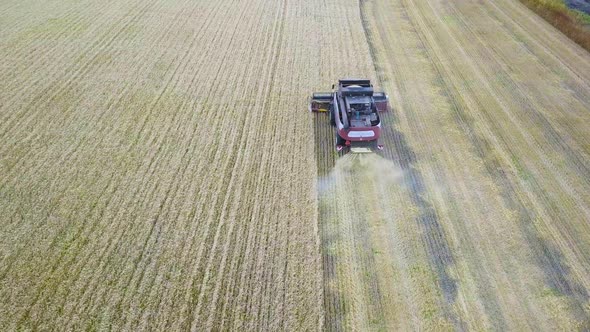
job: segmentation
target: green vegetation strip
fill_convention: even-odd
[[[524,4],[546,20],[570,38],[590,52],[590,16],[584,13],[570,8],[561,0],[519,0]]]

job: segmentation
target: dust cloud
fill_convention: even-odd
[[[358,154],[350,153],[336,160],[336,165],[327,176],[320,178],[319,185],[320,196],[328,196],[336,191],[344,185],[353,182],[359,182],[366,185],[371,184],[379,187],[396,186],[404,186],[403,179],[404,175],[402,170],[392,162],[374,153],[366,154]],[[353,191],[359,188],[346,188]],[[366,195],[361,198],[367,198]]]
[[[397,283],[394,271],[406,263],[399,261],[404,257],[395,253],[403,252],[404,232],[400,227],[409,217],[403,215],[404,205],[411,204],[404,197],[404,175],[402,170],[390,161],[376,154],[349,154],[338,159],[333,170],[326,177],[320,178],[319,206],[324,272],[326,323],[328,329],[351,329],[368,330],[391,327],[391,320],[404,314],[396,302],[400,297],[392,293],[397,291],[389,285]]]

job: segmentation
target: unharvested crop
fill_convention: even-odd
[[[355,1],[325,2],[264,1],[113,0],[107,1],[5,1],[0,4],[0,309],[0,330],[28,329],[201,330],[207,329],[316,330],[322,323],[322,292],[311,119],[305,110],[308,92],[329,83],[331,77],[358,74],[353,59],[331,60],[327,49],[350,49],[364,42],[362,31],[346,26],[348,18],[356,14]]]

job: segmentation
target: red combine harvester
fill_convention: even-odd
[[[382,150],[383,146],[377,143],[381,132],[381,121],[379,113],[389,109],[388,96],[383,92],[375,92],[369,79],[340,79],[337,88],[333,85],[333,92],[327,93],[313,93],[310,103],[310,112],[329,112],[331,124],[336,128],[336,147],[337,151],[361,153]]]

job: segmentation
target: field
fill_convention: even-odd
[[[347,156],[323,167],[320,200],[320,220],[324,260],[326,324],[327,329],[392,330],[424,329],[513,330],[586,330],[590,328],[589,288],[590,284],[589,179],[590,56],[584,51],[515,1],[471,2],[374,0],[361,2],[361,12],[377,74],[383,88],[391,94],[394,110],[387,119],[391,124],[383,143],[388,147],[381,157]],[[327,135],[323,126],[317,125],[317,136]],[[357,196],[366,198],[355,204]]]
[[[590,51],[590,15],[587,13],[590,7],[590,3],[586,0],[521,0],[521,2],[546,20],[574,41],[586,49]]]
[[[554,330],[590,330],[590,55],[516,0],[482,1],[405,0],[205,1],[173,0],[42,1],[5,1],[0,6],[0,330],[189,330],[381,330],[385,329]],[[325,91],[340,77],[368,77],[390,94],[392,111],[384,115],[384,152],[378,155],[336,155],[333,145],[334,133],[325,116],[307,113],[307,99],[312,91]]]
[[[312,33],[326,24],[341,24],[344,31],[345,6],[321,7],[320,3],[215,1],[47,1],[2,3],[2,22],[1,111],[0,286],[0,329],[61,327],[65,329],[104,328],[135,330],[147,328],[162,330],[191,328],[306,329],[318,326],[321,318],[321,279],[317,220],[313,141],[300,138],[313,135],[305,98],[309,90],[329,83],[314,69],[327,60],[318,47],[330,36]],[[342,12],[330,23],[313,16],[334,11]],[[334,69],[330,76],[358,74]],[[325,45],[336,47],[337,39]]]

